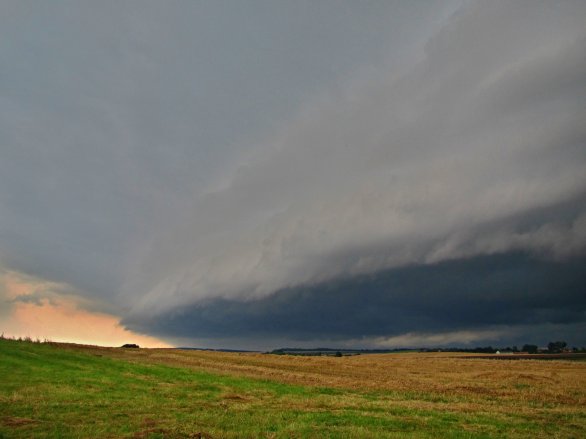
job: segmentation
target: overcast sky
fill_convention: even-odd
[[[0,332],[115,344],[119,338],[95,340],[102,325],[116,326],[117,336],[158,344],[261,349],[291,346],[385,347],[532,343],[545,344],[555,338],[586,346],[586,55],[586,2],[522,0],[370,1],[20,1],[0,2]],[[78,325],[85,326],[88,336],[75,335]]]

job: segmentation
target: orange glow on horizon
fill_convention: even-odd
[[[0,316],[0,330],[6,337],[29,337],[35,339],[107,346],[119,346],[126,343],[135,343],[143,347],[173,347],[167,343],[154,337],[135,333],[123,327],[117,317],[106,313],[91,311],[81,307],[86,300],[80,297],[69,295],[60,295],[54,292],[61,285],[53,283],[35,279],[12,272],[0,273],[0,294],[9,305],[8,313]],[[50,297],[41,297],[30,302],[13,301],[20,296],[32,295],[39,291],[47,292]]]

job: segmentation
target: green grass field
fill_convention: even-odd
[[[224,375],[198,369],[113,358],[101,351],[67,349],[52,344],[24,342],[0,339],[0,438],[91,437],[169,438],[206,437],[218,438],[345,437],[586,437],[586,411],[569,411],[528,402],[523,410],[496,414],[475,403],[464,409],[468,402],[460,395],[439,397],[423,392],[333,388],[300,385],[234,375]],[[487,403],[498,405],[498,400]]]

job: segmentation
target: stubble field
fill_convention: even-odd
[[[343,357],[308,357],[159,349],[122,349],[60,344],[41,344],[0,340],[0,437],[266,437],[576,437],[586,437],[586,362],[525,360],[506,361],[472,358],[465,354],[439,353],[411,353],[366,355]]]

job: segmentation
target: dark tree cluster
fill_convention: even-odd
[[[564,341],[555,341],[557,342],[552,342],[548,343],[548,351],[551,353],[560,353],[564,351],[567,345],[568,344]]]
[[[522,351],[531,354],[536,354],[538,351],[538,346],[536,345],[530,344],[526,344],[522,347]]]

